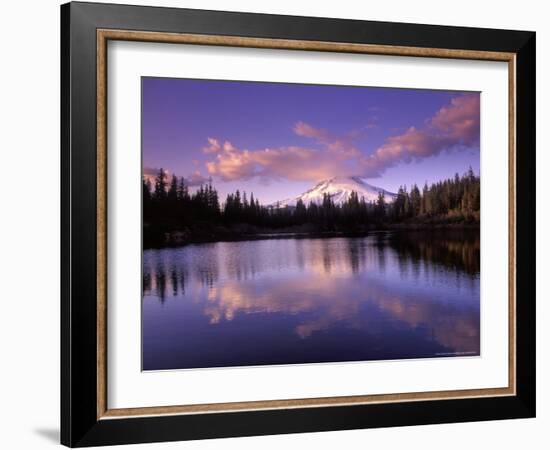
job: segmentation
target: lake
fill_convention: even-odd
[[[239,366],[467,356],[480,355],[480,318],[479,231],[452,231],[427,232],[375,232],[365,236],[301,237],[193,244],[176,248],[148,249],[143,251],[143,279],[142,326],[143,370],[155,370]]]

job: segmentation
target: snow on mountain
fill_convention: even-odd
[[[295,198],[283,200],[270,205],[273,207],[294,207],[300,198],[306,206],[311,202],[318,204],[322,203],[324,194],[329,194],[335,204],[341,204],[347,201],[354,190],[358,194],[359,199],[364,198],[366,202],[376,202],[380,191],[384,194],[386,203],[390,203],[394,201],[397,195],[367,183],[360,178],[361,177],[334,177],[320,182],[314,187]]]

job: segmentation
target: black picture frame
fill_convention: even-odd
[[[535,196],[535,32],[348,20],[88,3],[75,2],[61,6],[61,326],[61,443],[72,447],[320,431],[535,417]],[[506,52],[516,55],[516,251],[516,395],[511,396],[399,402],[199,414],[182,414],[105,419],[97,417],[97,279],[97,219],[96,58],[98,29],[132,30],[331,42]]]

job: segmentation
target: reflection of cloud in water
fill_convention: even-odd
[[[241,314],[269,313],[300,314],[301,323],[295,327],[295,333],[302,338],[309,338],[312,334],[337,326],[357,329],[361,328],[376,333],[377,329],[389,324],[380,322],[379,316],[373,319],[369,315],[361,314],[361,309],[365,306],[374,307],[384,313],[385,321],[415,329],[425,327],[433,339],[449,349],[467,349],[471,351],[479,351],[479,318],[474,305],[468,304],[465,308],[437,297],[443,293],[438,291],[431,297],[416,292],[408,293],[394,289],[389,285],[370,278],[359,286],[344,279],[336,279],[318,276],[305,279],[298,277],[282,281],[277,279],[264,280],[260,283],[252,283],[242,284],[231,282],[210,290],[208,296],[208,303],[204,308],[204,313],[212,324],[229,321]]]
[[[421,239],[413,235],[406,238],[379,233],[363,238],[300,239],[278,239],[193,245],[177,249],[148,250],[144,252],[143,281],[144,293],[156,289],[159,297],[166,296],[165,290],[173,293],[185,288],[185,283],[196,281],[205,287],[214,287],[219,280],[248,281],[272,272],[313,273],[327,276],[350,277],[363,272],[388,273],[406,279],[410,278],[422,283],[431,275],[439,278],[441,271],[455,274],[475,276],[479,275],[479,238],[474,240],[454,239],[450,237],[429,239]],[[173,287],[183,279],[183,285]]]
[[[357,312],[361,299],[338,299],[338,284],[329,278],[324,279],[315,277],[306,279],[301,278],[280,280],[264,280],[260,283],[249,284],[240,284],[232,282],[210,290],[208,294],[208,303],[205,307],[204,312],[209,318],[211,323],[218,323],[222,320],[231,320],[238,314],[269,313],[278,313],[295,314],[311,312],[319,312],[324,316],[330,317],[332,322],[351,318]],[[298,333],[304,337],[308,334],[304,331]]]
[[[268,317],[285,317],[291,327],[287,330],[305,342],[332,330],[360,331],[375,336],[397,336],[404,340],[409,332],[429,340],[450,351],[479,351],[479,237],[471,239],[446,233],[442,236],[379,233],[364,238],[278,239],[193,245],[175,249],[147,250],[144,254],[143,277],[143,292],[146,299],[194,304],[209,330],[222,330],[224,325],[239,323],[249,328],[250,321],[264,320]]]

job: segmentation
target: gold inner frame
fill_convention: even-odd
[[[349,43],[258,38],[230,36],[169,33],[105,29],[97,29],[97,215],[97,419],[111,419],[119,417],[228,412],[236,411],[334,406],[411,401],[457,399],[462,398],[508,396],[516,395],[516,239],[515,232],[516,210],[515,165],[516,145],[515,140],[516,118],[516,53],[433,48],[428,48]],[[483,60],[507,62],[509,77],[509,143],[508,147],[509,165],[509,296],[508,386],[500,388],[437,391],[384,394],[238,402],[109,409],[107,402],[107,205],[107,44],[108,40],[113,40],[241,47],[370,54],[399,56]]]

